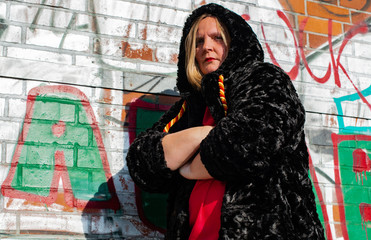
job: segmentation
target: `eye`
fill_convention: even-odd
[[[220,35],[216,35],[214,38],[214,39],[219,40],[223,40],[222,36]]]
[[[198,46],[203,44],[204,40],[203,38],[197,38],[196,41],[196,47],[198,47]]]

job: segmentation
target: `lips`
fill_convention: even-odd
[[[210,58],[205,58],[205,62],[210,62],[214,60],[215,60],[215,58],[209,57]]]

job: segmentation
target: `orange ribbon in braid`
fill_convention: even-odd
[[[177,116],[170,121],[165,127],[163,131],[164,132],[168,133],[171,127],[182,117],[184,112],[185,112],[186,108],[186,101],[184,101],[182,105],[181,109]]]
[[[227,102],[225,96],[224,82],[224,78],[222,74],[221,76],[220,74],[218,82],[219,86],[219,94],[224,110],[225,115],[227,115],[227,108],[228,110]]]

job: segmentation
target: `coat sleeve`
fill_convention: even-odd
[[[167,192],[171,186],[172,180],[179,171],[172,171],[168,168],[164,159],[164,153],[161,141],[166,134],[163,130],[167,123],[177,115],[181,108],[183,101],[180,100],[167,112],[149,129],[139,134],[130,146],[126,158],[129,173],[135,183],[142,189],[149,192]],[[179,122],[175,124],[179,125]]]
[[[305,119],[305,112],[294,87],[289,78],[282,70],[273,65],[266,63],[259,63],[252,67],[253,70],[239,78],[230,88],[227,100],[229,109],[227,116],[221,119],[205,139],[201,142],[200,149],[201,159],[209,173],[215,178],[224,181],[239,181],[249,179],[262,179],[280,162],[278,156],[289,149],[294,151],[301,140],[303,135],[303,127]]]

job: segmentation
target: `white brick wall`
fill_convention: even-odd
[[[0,232],[16,239],[22,234],[32,234],[36,238],[69,238],[84,239],[90,237],[102,238],[163,239],[161,234],[148,228],[139,218],[136,204],[134,184],[129,175],[125,160],[129,144],[129,134],[134,130],[129,128],[130,102],[138,98],[148,98],[158,104],[163,94],[175,94],[178,49],[184,21],[193,9],[203,4],[212,2],[221,4],[241,15],[246,13],[250,18],[249,22],[265,49],[265,61],[272,62],[265,44],[270,46],[275,58],[286,72],[295,66],[296,48],[295,41],[299,44],[299,26],[298,17],[308,13],[308,1],[304,1],[304,14],[295,10],[295,5],[290,9],[284,9],[284,1],[242,0],[187,0],[183,1],[169,0],[26,0],[12,1],[0,0],[0,185],[4,182],[15,166],[14,159],[19,136],[24,123],[27,107],[34,99],[27,100],[28,93],[33,89],[43,86],[63,85],[85,95],[88,100],[83,103],[91,108],[99,129],[107,156],[107,168],[112,178],[121,206],[117,213],[110,209],[88,210],[69,206],[63,198],[64,190],[62,180],[57,185],[60,193],[59,198],[49,205],[35,198],[30,200],[22,195],[15,197],[0,195]],[[309,73],[300,57],[299,73],[293,81],[307,112],[305,129],[309,152],[315,165],[322,195],[328,211],[332,237],[343,238],[335,229],[338,224],[335,179],[334,156],[335,147],[330,134],[341,134],[341,123],[347,128],[358,128],[354,134],[371,135],[371,110],[365,101],[371,102],[370,84],[371,68],[371,58],[368,53],[371,45],[371,33],[357,34],[344,48],[340,60],[352,82],[348,78],[339,67],[333,66],[332,57],[336,60],[349,23],[343,24],[343,33],[333,37],[333,56],[326,40],[320,43],[318,48],[310,48],[309,35],[304,36],[304,50],[310,69],[316,77],[323,77],[330,63],[331,75],[326,83],[317,83]],[[87,128],[93,122],[82,118],[85,110],[71,105],[71,95],[63,93],[64,99],[56,98],[56,111],[62,108],[61,120],[69,124],[82,124]],[[277,15],[277,10],[286,12],[294,31],[294,37],[285,22]],[[346,96],[350,99],[341,103],[344,116],[340,116],[334,100]],[[93,166],[82,174],[81,182],[88,181],[88,172],[98,167]],[[366,100],[354,99],[357,93],[354,86],[363,93]],[[341,87],[335,85],[335,69],[339,72]],[[39,121],[49,122],[57,114],[51,113]],[[333,16],[326,18],[312,16],[317,20],[321,19],[325,22]],[[92,138],[93,132],[87,129],[83,132]],[[86,146],[91,139],[79,139]],[[265,28],[266,42],[263,37],[261,26]],[[368,186],[366,181],[363,186],[366,193]],[[69,161],[67,166],[72,167],[74,161]],[[363,222],[359,221],[354,224],[360,227]],[[316,30],[310,29],[309,33],[314,34]],[[320,3],[328,6],[334,3]],[[342,22],[335,18],[334,23]],[[318,35],[327,38],[324,33]],[[69,153],[73,156],[72,147]],[[87,167],[88,161],[82,164]]]

